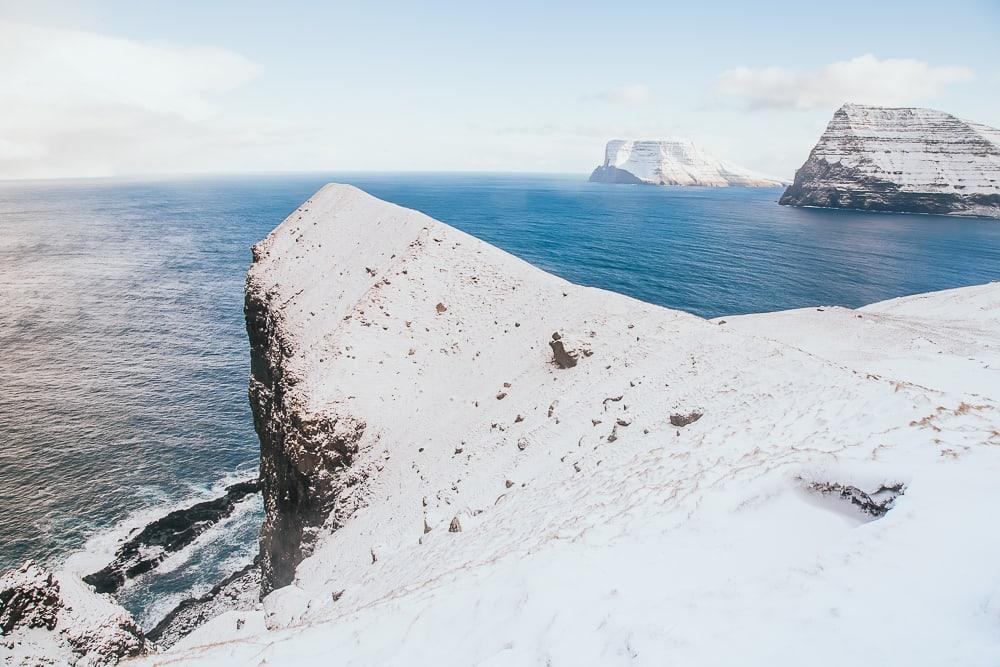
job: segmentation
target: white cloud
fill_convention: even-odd
[[[607,102],[623,104],[643,104],[651,100],[651,92],[647,86],[642,84],[631,84],[614,87],[598,92],[593,95],[594,98]]]
[[[584,140],[597,140],[602,148],[605,141],[614,138],[640,138],[657,139],[676,135],[684,130],[676,125],[659,122],[611,122],[569,123],[557,121],[533,124],[511,125],[500,126],[493,129],[493,133],[499,136],[536,136],[561,137],[575,141]]]
[[[198,161],[192,157],[202,146],[244,142],[249,134],[260,140],[259,130],[222,117],[217,101],[218,96],[256,77],[259,67],[239,54],[222,49],[185,47],[162,43],[141,42],[82,31],[51,28],[0,20],[0,151],[0,178],[112,175],[116,173],[198,168]]]
[[[836,107],[846,102],[892,105],[913,104],[938,95],[950,84],[969,82],[976,78],[969,68],[953,66],[933,66],[916,59],[880,59],[868,53],[845,61],[838,61],[817,70],[803,71],[774,67],[756,69],[740,67],[724,71],[715,81],[714,92],[719,98],[731,100],[750,108],[775,108],[810,109]]]

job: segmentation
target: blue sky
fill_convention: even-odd
[[[0,2],[0,105],[11,111],[0,118],[0,178],[48,177],[177,172],[317,170],[472,170],[586,172],[601,160],[606,139],[683,136],[743,165],[787,178],[802,161],[836,107],[844,101],[936,107],[989,125],[1000,126],[1000,2],[906,3],[714,3],[701,7],[648,2],[459,3],[179,2]]]

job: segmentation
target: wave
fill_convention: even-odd
[[[234,503],[229,513],[219,517],[209,526],[199,525],[197,535],[169,553],[146,552],[157,557],[155,565],[147,571],[125,577],[113,595],[121,605],[130,611],[144,629],[151,628],[181,601],[204,594],[219,582],[252,562],[258,550],[257,539],[263,516],[263,503],[259,493],[242,494]],[[234,487],[256,480],[256,461],[240,465],[208,486],[191,486],[191,493],[179,500],[163,502],[161,494],[151,489],[148,507],[133,513],[110,528],[95,533],[88,538],[83,548],[67,557],[61,568],[82,578],[98,572],[112,564],[124,546],[172,514],[181,514],[197,505],[220,500]]]

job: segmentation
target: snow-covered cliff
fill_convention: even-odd
[[[963,120],[944,112],[919,108],[891,108],[845,104],[834,115],[820,139],[779,201],[784,205],[864,209],[868,210],[1000,217],[1000,130]]]
[[[1000,653],[1000,533],[987,529],[1000,511],[1000,283],[908,298],[859,309],[824,308],[710,321],[561,280],[422,214],[382,202],[346,185],[323,188],[258,245],[248,280],[248,323],[254,348],[252,395],[262,443],[262,478],[269,516],[261,546],[272,588],[261,610],[224,613],[146,664],[491,664],[823,664],[994,665]]]
[[[670,139],[661,141],[638,141],[612,140],[607,143],[604,163],[596,168],[589,179],[593,182],[622,183],[643,183],[656,185],[776,187],[787,183],[778,179],[761,175],[739,166],[720,160],[686,139]]]

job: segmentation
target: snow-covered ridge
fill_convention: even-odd
[[[686,139],[668,139],[657,141],[612,140],[607,143],[604,163],[596,168],[589,179],[595,182],[628,183],[646,183],[655,185],[776,187],[787,183],[779,179],[765,176],[717,158]]]
[[[271,523],[270,557],[285,565],[304,557],[258,611],[222,615],[149,664],[380,664],[766,664],[867,662],[992,665],[998,653],[1000,535],[983,529],[999,511],[1000,284],[886,302],[856,311],[835,307],[710,321],[563,281],[422,214],[382,202],[346,185],[322,189],[257,246],[248,281],[249,324],[255,347],[258,426],[265,428],[263,480]]]
[[[440,222],[342,185],[325,186],[256,247],[246,289],[255,419],[262,441],[262,481],[268,518],[261,550],[271,591],[261,609],[225,612],[163,653],[140,659],[149,665],[596,664],[758,665],[867,663],[995,665],[1000,651],[1000,534],[988,529],[1000,509],[1000,283],[909,297],[857,309],[815,308],[710,321],[562,280]]]
[[[836,112],[792,184],[781,198],[782,205],[821,206],[877,210],[1000,217],[1000,130],[963,120],[945,112],[920,108],[891,108],[846,104]]]

